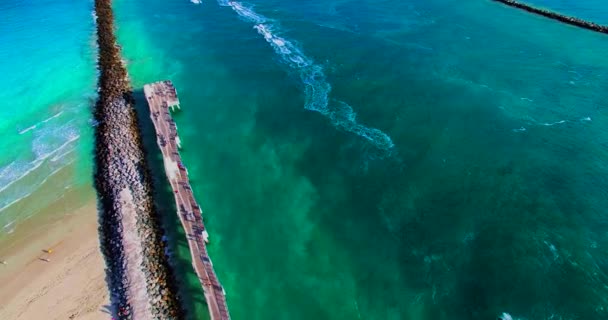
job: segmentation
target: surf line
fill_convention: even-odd
[[[284,64],[297,71],[304,87],[305,99],[305,109],[318,112],[329,119],[334,126],[348,132],[353,133],[366,140],[379,150],[390,151],[395,147],[391,138],[381,130],[368,127],[359,123],[356,118],[356,114],[351,106],[342,101],[335,100],[330,103],[331,86],[327,80],[322,67],[314,63],[312,59],[308,57],[291,41],[277,35],[271,20],[239,2],[224,0],[218,0],[218,5],[230,7],[243,19],[254,24],[254,28],[274,50]]]
[[[599,25],[593,22],[587,21],[574,17],[564,15],[551,11],[534,7],[530,5],[514,0],[492,0],[494,1],[502,3],[508,6],[520,9],[538,15],[562,22],[563,23],[590,30],[596,32],[608,34],[608,26]]]
[[[20,135],[35,129],[39,126],[50,121],[55,118],[59,117],[63,112],[64,111],[61,111],[56,114],[46,119],[27,128],[20,131],[19,132]]]

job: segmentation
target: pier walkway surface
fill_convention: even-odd
[[[193,266],[203,288],[210,314],[212,320],[226,320],[230,319],[227,307],[224,289],[219,283],[206,249],[208,235],[202,219],[202,212],[193,195],[186,168],[183,164],[178,150],[180,143],[176,125],[170,114],[170,110],[176,107],[179,108],[179,102],[175,88],[170,81],[161,81],[144,85],[144,91],[150,110],[150,116],[153,122],[157,135],[157,142],[162,153],[166,174],[174,193],[178,215],[186,234],[192,258]]]

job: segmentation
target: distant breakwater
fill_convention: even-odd
[[[166,255],[158,213],[154,205],[151,179],[145,156],[131,89],[126,69],[122,62],[114,31],[114,19],[110,0],[95,0],[97,31],[99,80],[98,97],[94,113],[97,124],[95,135],[95,171],[94,180],[99,200],[100,244],[105,258],[112,305],[119,319],[184,319],[172,271]]]
[[[608,26],[605,26],[573,17],[571,17],[547,10],[534,7],[518,1],[512,0],[493,0],[509,6],[524,10],[529,12],[535,14],[539,15],[562,22],[568,24],[582,28],[602,33],[608,34]]]

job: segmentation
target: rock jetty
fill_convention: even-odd
[[[94,112],[94,117],[97,123],[95,135],[96,141],[95,154],[96,168],[94,178],[99,200],[100,243],[106,262],[107,278],[111,293],[111,300],[115,315],[119,319],[183,319],[183,315],[172,272],[166,254],[158,213],[153,203],[151,178],[146,162],[131,89],[126,69],[121,60],[120,50],[115,37],[111,0],[95,0],[97,29],[99,81],[98,98]]]
[[[512,0],[493,0],[509,6],[524,10],[531,13],[539,15],[562,22],[568,24],[590,30],[602,33],[608,34],[608,26],[605,26],[573,17],[566,16],[558,13],[547,10],[534,7],[518,1]]]

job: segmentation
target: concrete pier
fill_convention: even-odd
[[[179,101],[176,90],[170,81],[161,81],[144,85],[144,91],[150,110],[150,115],[157,134],[157,143],[162,153],[166,174],[172,188],[176,204],[177,214],[186,233],[192,259],[193,266],[203,288],[210,314],[212,320],[226,320],[230,319],[226,302],[225,293],[217,278],[206,249],[206,243],[209,237],[203,222],[201,210],[193,195],[186,168],[182,161],[178,150],[180,146],[176,125],[170,113],[175,107],[179,108]]]

